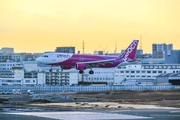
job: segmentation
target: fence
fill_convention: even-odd
[[[32,90],[35,91],[64,91],[64,90],[68,92],[72,91],[76,92],[85,91],[99,91],[116,90],[171,90],[180,89],[180,86],[0,86],[1,91],[2,90],[11,91],[13,89],[20,89],[22,91]]]

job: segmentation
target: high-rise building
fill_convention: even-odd
[[[136,51],[135,58],[138,58],[138,56],[143,55],[143,50],[141,49],[137,49]]]
[[[168,64],[180,64],[180,50],[168,50],[170,51],[165,51],[165,63]]]
[[[167,46],[164,42],[164,44],[154,44],[152,45],[152,49],[153,55],[151,56],[155,59],[164,58],[165,51],[168,51],[173,49],[173,44],[168,44]]]
[[[11,48],[6,47],[2,48],[2,53],[14,53],[14,48]]]
[[[62,53],[75,53],[75,47],[57,47],[55,51],[55,52]]]

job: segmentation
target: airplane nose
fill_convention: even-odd
[[[40,58],[38,58],[36,59],[37,63],[41,63],[41,62]]]

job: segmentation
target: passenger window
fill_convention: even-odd
[[[44,55],[44,57],[49,57],[46,55]]]

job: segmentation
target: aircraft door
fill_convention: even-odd
[[[52,60],[52,61],[56,61],[56,55],[53,55]]]

